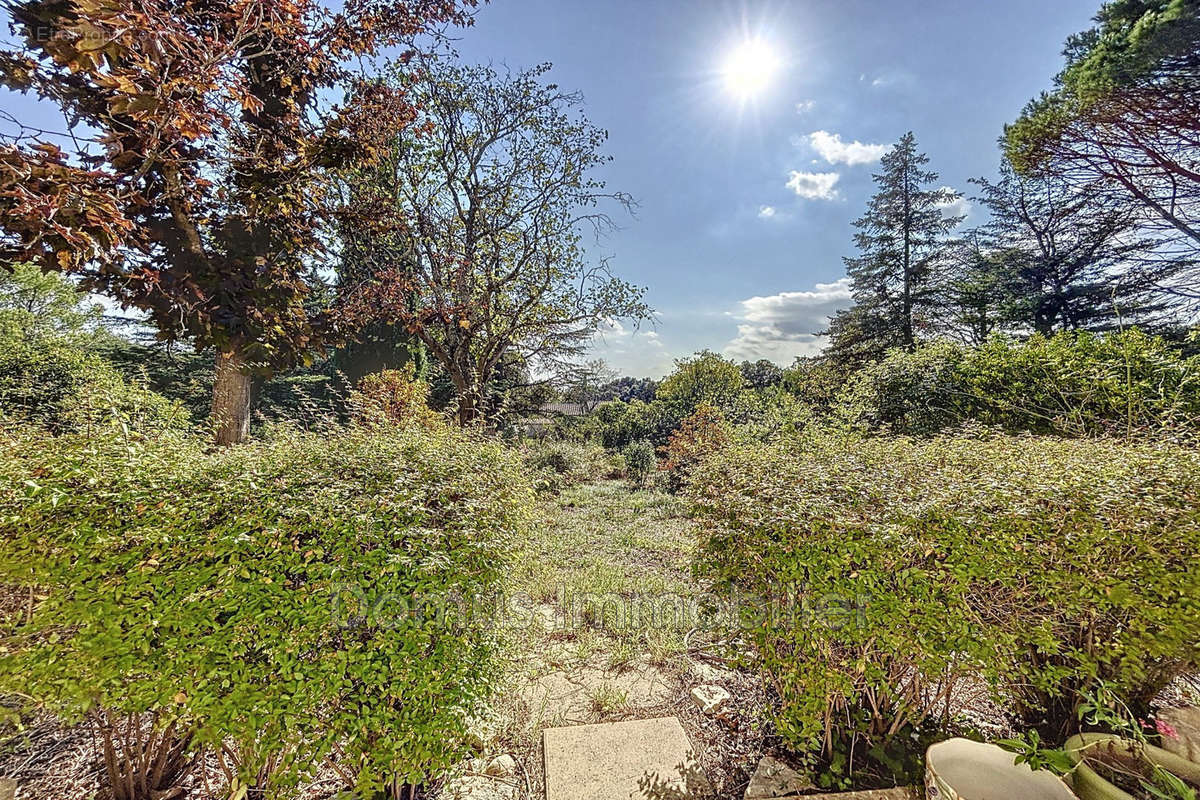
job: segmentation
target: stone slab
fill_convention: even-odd
[[[1200,708],[1194,707],[1164,709],[1157,714],[1158,721],[1167,725],[1164,731],[1160,726],[1162,747],[1167,750],[1188,760],[1200,762]]]
[[[778,800],[782,798],[794,798],[803,793],[814,789],[810,781],[802,775],[777,759],[767,755],[758,764],[744,794],[744,800]]]
[[[664,717],[652,719],[545,729],[543,738],[545,766],[546,800],[685,800],[707,796],[710,791],[708,782],[696,760],[694,752],[678,717]]]
[[[856,791],[837,793],[815,794],[803,795],[804,800],[920,800],[924,799],[924,793],[912,787],[899,787],[890,789]]]
[[[14,799],[18,786],[16,779],[4,778],[0,778],[0,800],[12,800]]]

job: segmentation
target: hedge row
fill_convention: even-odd
[[[898,349],[855,374],[836,400],[836,415],[860,427],[922,436],[971,420],[1017,432],[1024,431],[1048,434],[1085,435],[1200,428],[1200,357],[1186,357],[1162,339],[1131,329],[1112,333],[1065,332],[1050,336],[1034,335],[1022,341],[998,336],[977,347],[965,347],[948,342],[927,343],[913,352]]]
[[[746,634],[779,697],[778,733],[795,748],[822,751],[833,776],[846,776],[863,767],[865,756],[902,774],[921,734],[949,726],[960,688],[982,681],[1020,721],[1060,741],[1073,721],[1077,692],[1102,679],[1135,704],[1145,704],[1171,677],[1200,664],[1200,453],[1168,443],[997,436],[938,437],[922,440],[811,432],[771,446],[728,446],[695,470],[688,494],[707,528],[697,566],[719,591],[742,602]]]
[[[51,438],[25,427],[0,431],[0,581],[35,591],[44,598],[7,639],[0,662],[0,691],[20,691],[68,720],[94,719],[118,750],[107,759],[114,784],[130,779],[129,749],[121,750],[121,730],[141,730],[134,743],[214,755],[227,770],[231,786],[280,789],[297,783],[327,760],[344,772],[347,784],[365,793],[434,776],[458,758],[468,713],[489,687],[497,654],[493,604],[513,541],[524,527],[533,496],[517,459],[499,444],[442,426],[419,429],[336,429],[319,435],[279,429],[253,444],[212,453],[196,437],[167,435],[127,443],[72,435]],[[159,738],[146,739],[152,720]],[[181,766],[169,780],[187,779]]]

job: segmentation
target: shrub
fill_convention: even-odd
[[[838,416],[854,425],[869,429],[883,429],[916,435],[931,434],[961,422],[969,411],[965,383],[958,369],[963,357],[963,349],[946,341],[924,345],[913,352],[900,349],[891,350],[882,360],[868,365],[856,373],[839,397],[837,408]]]
[[[615,466],[610,455],[599,445],[565,441],[539,440],[526,442],[523,448],[524,463],[536,472],[549,473],[543,480],[548,487],[556,489],[565,484],[576,484],[611,477]]]
[[[893,349],[885,358],[860,370],[838,397],[837,416],[859,427],[925,436],[969,419],[1015,431],[1076,435],[1135,432],[1183,426],[1194,427],[1200,422],[1200,358],[1187,358],[1160,339],[1131,328],[1118,334],[1060,333],[1049,337],[1035,335],[1021,341],[996,336],[977,348],[965,348],[947,343],[931,343],[911,352]]]
[[[1024,722],[1059,740],[1075,722],[1074,700],[1099,681],[1144,704],[1177,673],[1200,666],[1200,576],[1193,563],[1200,548],[1200,453],[1162,442],[1016,437],[941,437],[919,440],[813,432],[769,447],[734,445],[718,451],[693,472],[689,493],[696,514],[708,523],[696,566],[719,591],[740,601],[758,662],[779,695],[778,732],[791,746],[821,751],[831,775],[844,780],[865,768],[863,754],[898,779],[919,766],[919,738],[926,726],[947,727],[957,686],[983,679]]]
[[[435,776],[459,757],[468,713],[491,685],[498,646],[486,605],[502,580],[508,553],[524,525],[532,497],[521,466],[501,445],[448,427],[429,430],[384,428],[333,429],[318,435],[277,428],[261,441],[211,452],[200,439],[174,434],[125,444],[70,435],[49,439],[26,428],[3,431],[0,461],[0,581],[38,588],[48,594],[0,657],[0,687],[30,696],[67,720],[127,717],[175,724],[176,739],[214,755],[235,781],[273,796],[329,757],[361,793]],[[133,753],[147,745],[150,728],[133,727]]]
[[[665,451],[665,457],[662,467],[669,477],[668,486],[671,491],[677,491],[693,469],[707,457],[729,444],[732,439],[732,430],[719,410],[703,403],[680,426],[671,436]]]
[[[137,383],[128,382],[106,362],[67,339],[41,337],[31,338],[7,338],[0,338],[0,413],[31,422],[55,433],[98,429],[114,426],[143,431],[186,426],[189,418],[180,404],[163,397]]]
[[[1126,434],[1146,430],[1200,424],[1200,357],[1185,358],[1162,339],[1131,328],[1118,334],[1062,333],[1049,337],[1035,335],[1020,343],[997,337],[972,352],[962,368],[965,390],[973,401],[972,417],[1011,429],[1074,435],[1117,432]]]
[[[623,452],[625,458],[627,475],[635,483],[639,485],[644,484],[657,467],[657,460],[653,446],[649,441],[641,440],[627,446]]]
[[[626,401],[612,401],[599,405],[590,417],[594,421],[600,443],[607,449],[620,450],[637,441],[644,440],[665,444],[670,431],[679,420],[667,418],[667,410],[660,401],[645,403],[640,400]]]
[[[798,357],[791,367],[783,371],[782,386],[813,414],[824,414],[830,411],[837,396],[845,386],[848,376],[848,368],[828,358],[819,357]]]
[[[388,423],[404,425],[411,424],[430,426],[442,422],[442,418],[429,407],[429,387],[427,383],[415,378],[414,364],[410,362],[405,364],[402,370],[385,370],[364,376],[349,396],[348,403],[353,419],[359,423],[376,424]]]

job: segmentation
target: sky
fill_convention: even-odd
[[[738,360],[766,358],[786,366],[798,355],[818,353],[829,313],[850,304],[842,257],[852,254],[852,223],[865,209],[880,154],[910,129],[944,184],[970,195],[969,177],[994,176],[999,162],[998,138],[1028,100],[1051,86],[1067,35],[1087,28],[1100,0],[714,0],[495,0],[478,12],[474,26],[458,33],[455,47],[464,60],[520,68],[550,61],[550,80],[584,94],[587,117],[610,134],[607,149],[613,160],[602,172],[610,188],[631,193],[639,205],[613,234],[588,244],[593,258],[609,256],[614,274],[646,288],[657,319],[635,331],[629,322],[614,321],[597,341],[593,352],[621,374],[658,377],[671,370],[673,360],[707,348]],[[725,67],[748,39],[777,61],[759,93],[748,98],[727,86]],[[968,201],[947,213],[968,213],[965,226],[981,221],[981,212]]]

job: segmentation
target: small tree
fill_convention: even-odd
[[[627,206],[630,198],[608,190],[591,172],[609,159],[600,152],[607,135],[575,112],[582,97],[541,81],[549,66],[503,75],[488,67],[457,66],[431,59],[418,70],[396,75],[396,85],[422,109],[415,128],[432,132],[428,135],[406,134],[394,140],[373,199],[378,219],[412,220],[401,270],[387,265],[401,258],[395,250],[378,249],[375,279],[359,287],[356,309],[363,319],[387,319],[417,335],[454,383],[460,423],[467,424],[479,416],[483,390],[501,363],[515,353],[526,363],[549,369],[577,359],[599,326],[615,318],[648,318],[642,290],[609,274],[606,263],[589,264],[582,246],[581,225],[604,231],[612,221],[598,206],[604,200]]]
[[[578,404],[582,413],[591,413],[603,398],[601,393],[602,387],[616,379],[617,373],[602,359],[594,359],[571,367],[563,377],[561,393],[564,400]]]
[[[692,414],[702,405],[709,405],[719,410],[730,407],[745,386],[743,374],[735,363],[715,353],[706,350],[695,354],[692,358],[676,359],[674,371],[661,382],[656,393],[656,399],[668,408],[678,421]]]
[[[267,0],[60,2],[25,0],[7,5],[22,46],[0,54],[0,80],[12,90],[35,93],[60,105],[78,148],[71,153],[24,128],[0,148],[0,247],[10,255],[82,277],[82,285],[145,311],[163,339],[186,339],[217,352],[212,406],[218,443],[235,443],[248,436],[251,374],[291,365],[337,332],[321,303],[315,273],[331,218],[330,176],[375,161],[381,144],[414,118],[413,108],[399,87],[374,86],[369,93],[351,64],[388,46],[401,45],[436,23],[469,21],[452,0],[351,1],[336,12],[316,0]],[[340,105],[328,99],[349,90],[352,100]]]

